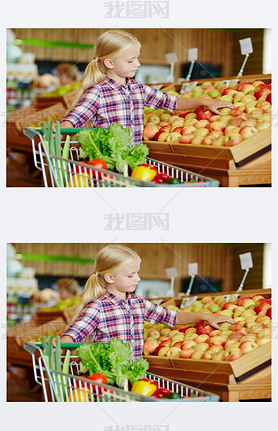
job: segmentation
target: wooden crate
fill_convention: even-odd
[[[40,109],[44,109],[48,107],[58,103],[62,103],[66,109],[72,108],[71,107],[77,94],[77,90],[75,90],[62,96],[52,97],[37,97],[36,102]]]
[[[23,129],[27,126],[34,127],[40,127],[40,122],[45,122],[49,120],[55,120],[62,119],[65,115],[67,111],[62,103],[58,103],[42,110],[35,104],[27,108],[23,108],[16,111],[8,115],[6,124],[7,128],[7,146],[14,150],[24,150],[29,149],[30,153],[32,151],[30,139],[26,137],[23,133]]]
[[[78,305],[73,306],[61,311],[51,311],[47,312],[39,311],[36,314],[35,319],[42,322],[48,322],[58,318],[60,318],[64,320],[64,322],[70,323],[77,309]]]

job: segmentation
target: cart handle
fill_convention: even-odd
[[[39,134],[43,133],[42,129],[38,128],[29,127],[25,127],[23,130],[23,132],[28,138],[32,140]],[[85,129],[83,128],[64,128],[60,129],[60,131],[61,134],[75,134]],[[86,130],[93,130],[93,128],[86,128]]]
[[[39,349],[43,348],[43,345],[40,343],[35,343],[30,341],[26,341],[25,343],[24,341],[24,349],[29,353],[32,355],[36,353]],[[61,349],[75,349],[79,347],[84,343],[77,343],[71,342],[73,343],[61,343]],[[85,343],[87,344],[96,344],[94,343]],[[106,344],[108,343],[103,343]]]

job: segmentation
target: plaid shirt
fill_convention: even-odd
[[[123,300],[108,291],[104,295],[98,298],[94,301],[88,303],[77,320],[67,329],[63,335],[69,336],[76,342],[82,342],[85,338],[91,334],[95,342],[102,342],[107,343],[113,338],[117,338],[130,343],[133,351],[132,359],[134,360],[141,357],[143,349],[144,339],[144,322],[145,320],[151,323],[163,323],[173,327],[175,324],[177,311],[169,310],[144,299],[144,298],[131,294],[128,295],[127,300]]]
[[[131,129],[134,144],[141,144],[144,126],[144,105],[154,109],[164,109],[171,112],[175,111],[177,96],[168,95],[134,80],[128,80],[126,85],[121,84],[108,77],[106,79],[87,89],[79,102],[65,117],[62,121],[70,121],[74,127],[82,127],[90,120],[95,127],[109,128],[112,123],[117,123],[127,128]]]

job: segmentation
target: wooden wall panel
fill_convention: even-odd
[[[244,284],[244,289],[261,289],[263,285],[263,262],[264,244],[242,244],[234,246],[233,272],[233,286],[236,290],[238,288],[241,282],[244,272],[240,266],[239,254],[250,252],[252,253],[253,266],[254,267],[250,269]]]
[[[179,61],[176,67],[176,80],[180,75],[180,65],[188,61],[188,49],[198,47],[198,62],[209,62],[223,65],[223,76],[231,75],[233,62],[233,32],[229,31],[214,29],[138,29],[125,29],[136,36],[142,45],[140,60],[142,64],[167,64],[165,58],[165,54],[171,52],[176,52]],[[45,29],[41,28],[29,29],[18,28],[13,30],[18,38],[34,38],[46,40],[66,41],[88,43],[94,43],[97,38],[105,29]],[[41,60],[45,59],[59,61],[89,62],[92,57],[92,51],[88,50],[71,48],[62,48],[36,47],[26,46],[22,48],[26,52],[33,52],[37,59]]]
[[[176,267],[179,276],[176,282],[176,290],[180,290],[181,279],[188,276],[188,263],[198,262],[199,266],[199,275],[203,277],[210,277],[216,279],[222,279],[223,283],[223,291],[229,291],[233,286],[233,272],[236,268],[235,260],[233,256],[234,250],[232,246],[227,246],[219,244],[173,244],[155,243],[149,244],[131,243],[127,245],[136,251],[141,256],[142,261],[140,274],[142,278],[153,278],[166,279],[165,268],[170,267]],[[14,245],[17,253],[33,253],[57,256],[67,256],[87,258],[94,258],[95,254],[106,244],[100,244],[84,243],[80,244],[66,243],[46,243],[42,244],[38,243],[19,243]],[[25,260],[22,265],[34,267],[37,274],[43,275],[72,276],[88,277],[92,273],[93,265],[87,264],[55,262],[29,261]]]
[[[252,41],[253,51],[250,55],[245,66],[244,71],[244,75],[260,74],[263,73],[263,49],[264,29],[238,29],[233,32],[233,59],[234,57],[233,66],[233,75],[237,75],[242,65],[245,56],[241,56],[239,40],[251,37]]]

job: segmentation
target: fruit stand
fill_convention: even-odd
[[[182,97],[209,97],[232,101],[235,107],[233,110],[222,108],[220,116],[213,115],[210,111],[197,108],[187,112],[177,111],[173,114],[146,111],[145,120],[144,141],[149,147],[151,156],[159,160],[188,168],[195,172],[201,172],[218,180],[222,186],[239,186],[271,184],[271,75],[255,75],[238,78],[234,77],[221,78],[221,81],[211,82],[204,80],[185,83],[195,85],[192,89],[181,94],[183,83],[177,84],[171,84],[162,88],[164,92]]]
[[[235,316],[235,324],[220,324],[221,330],[214,331],[209,325],[203,326],[197,324],[184,327],[180,325],[173,328],[166,334],[168,328],[160,328],[156,325],[146,325],[145,343],[147,343],[148,336],[153,335],[153,341],[144,346],[145,357],[150,364],[150,371],[161,375],[165,375],[178,381],[198,387],[203,390],[208,389],[212,392],[218,394],[222,401],[234,401],[271,399],[271,317],[271,310],[271,295],[271,290],[252,291],[244,292],[227,292],[227,301],[221,302],[219,294],[199,295],[193,303],[203,306],[208,310],[210,305],[218,304],[220,308],[219,313]],[[189,297],[167,299],[163,302],[165,298],[161,298],[163,306],[174,309],[179,309],[184,299]],[[155,331],[161,332],[157,338]],[[228,313],[229,307],[234,313]],[[225,329],[228,325],[231,330]],[[244,305],[236,305],[237,302]],[[233,297],[232,302],[228,302]],[[243,312],[244,316],[240,317]],[[148,333],[152,330],[152,334]]]

